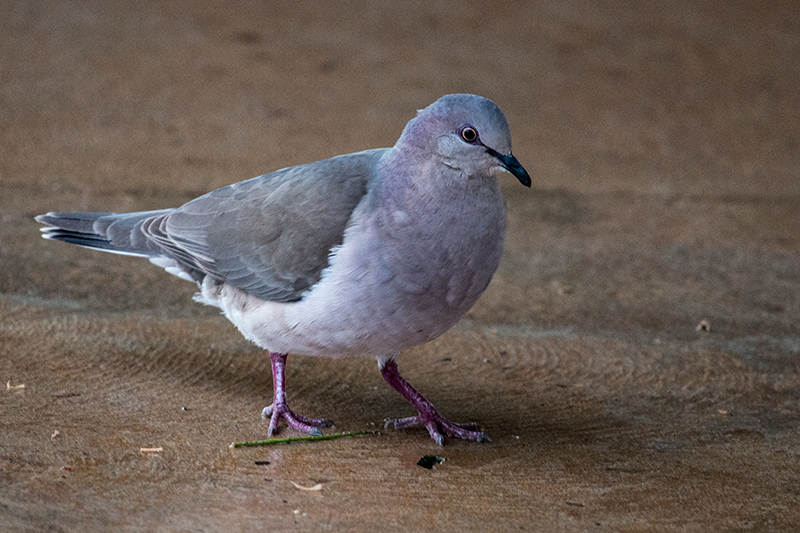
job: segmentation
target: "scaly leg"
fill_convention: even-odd
[[[322,432],[317,428],[333,426],[333,421],[326,419],[314,419],[298,415],[289,409],[286,399],[285,384],[285,370],[286,354],[269,352],[272,367],[274,396],[273,403],[262,410],[262,418],[270,420],[268,435],[273,437],[278,431],[278,422],[281,418],[285,420],[288,426],[296,430],[316,436],[321,436]]]
[[[491,441],[488,435],[480,431],[480,426],[475,423],[460,424],[449,421],[440,415],[433,405],[406,381],[400,374],[394,360],[388,360],[380,370],[384,380],[396,390],[418,410],[418,416],[389,420],[385,423],[387,428],[392,423],[397,430],[416,425],[425,425],[430,435],[439,445],[443,445],[444,439],[441,432],[453,437],[481,442]]]

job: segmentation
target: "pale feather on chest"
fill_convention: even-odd
[[[425,210],[420,210],[416,204],[395,206],[389,213],[389,224],[380,224],[379,230],[387,234],[381,256],[385,267],[393,272],[393,278],[411,293],[420,295],[426,293],[432,299],[439,298],[440,304],[458,308],[468,301],[473,303],[485,288],[498,265],[502,251],[505,226],[505,203],[494,181],[455,191],[447,195],[439,194],[440,202],[435,205],[427,205]]]

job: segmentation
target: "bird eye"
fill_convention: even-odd
[[[473,143],[477,141],[478,137],[478,133],[476,129],[469,125],[466,125],[461,128],[459,132],[460,136],[465,142],[469,143]]]

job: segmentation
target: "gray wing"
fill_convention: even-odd
[[[140,230],[197,281],[210,276],[265,300],[285,302],[299,299],[303,293],[319,280],[322,272],[328,266],[331,249],[341,243],[352,213],[365,194],[385,149],[350,154],[281,170],[216,190],[189,202],[178,209],[148,219]]]

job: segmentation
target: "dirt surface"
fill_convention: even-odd
[[[25,1],[0,3],[0,440],[0,531],[795,531],[800,529],[800,327],[800,16],[795,2],[635,2],[358,3]],[[494,99],[509,117],[516,155],[535,178],[532,191],[504,176],[510,214],[506,250],[499,272],[480,302],[453,331],[400,357],[402,371],[447,417],[482,423],[494,443],[449,442],[439,449],[422,429],[265,448],[228,449],[228,443],[266,437],[259,410],[272,399],[268,357],[246,341],[216,311],[191,302],[194,287],[141,260],[102,254],[40,239],[33,216],[50,210],[132,211],[175,206],[214,188],[279,168],[338,154],[392,144],[413,113],[447,92],[474,92]],[[333,418],[338,432],[381,428],[384,417],[410,415],[410,407],[380,379],[374,359],[321,360],[297,355],[288,359],[289,400],[298,412]],[[431,471],[415,464],[430,453],[447,459]],[[141,447],[163,447],[160,453],[142,454]]]

